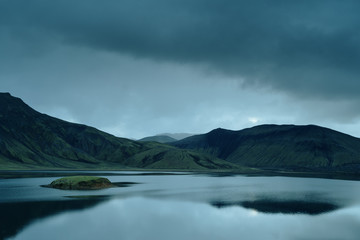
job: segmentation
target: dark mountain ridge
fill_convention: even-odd
[[[122,169],[126,168],[199,170],[214,169],[234,169],[238,172],[243,166],[253,168],[273,171],[343,173],[360,173],[360,139],[326,128],[313,125],[300,126],[290,125],[263,125],[238,131],[216,129],[206,134],[196,135],[166,145],[160,143],[135,141],[114,136],[85,125],[67,122],[38,112],[27,105],[19,98],[14,97],[7,93],[0,93],[0,169]]]
[[[114,168],[118,169],[127,167],[136,168],[162,169],[166,168],[183,169],[202,169],[233,168],[237,166],[212,156],[201,154],[191,151],[178,149],[167,145],[134,141],[114,136],[85,125],[67,122],[38,112],[27,105],[19,98],[15,98],[8,93],[0,93],[0,169],[23,169],[48,168],[93,169]]]
[[[262,125],[238,131],[234,131],[222,129],[216,129],[206,134],[193,136],[170,144],[185,149],[191,149],[210,154],[233,163],[245,166],[267,169],[279,169],[299,171],[360,172],[360,139],[355,137],[326,128],[313,125],[300,126],[292,125]]]

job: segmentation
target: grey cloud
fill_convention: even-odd
[[[254,125],[247,119],[258,118],[257,124],[269,123],[318,124],[359,136],[360,70],[360,31],[359,3],[355,1],[249,1],[181,0],[95,1],[0,0],[0,75],[1,91],[9,91],[15,96],[23,98],[29,105],[42,112],[62,118],[94,126],[117,135],[138,138],[163,132],[205,132],[218,127],[238,129]]]
[[[326,99],[335,98],[351,100],[358,100],[360,87],[360,34],[358,30],[360,26],[360,3],[356,1],[227,1],[206,0],[190,1],[178,0],[168,1],[162,0],[144,1],[98,1],[94,0],[82,1],[52,1],[38,0],[30,1],[1,1],[0,6],[0,29],[11,27],[13,36],[22,34],[27,41],[37,41],[39,35],[46,40],[59,41],[63,44],[70,44],[111,51],[152,59],[185,63],[198,63],[208,65],[211,69],[241,78],[245,86],[263,85],[287,92],[292,95]]]

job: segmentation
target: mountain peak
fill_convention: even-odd
[[[12,96],[10,93],[6,92],[4,93],[0,93],[0,114],[4,114],[8,116],[9,117],[11,116],[16,117],[16,114],[18,114],[25,115],[23,114],[29,115],[40,114],[25,103],[24,103],[22,99]]]
[[[0,92],[0,97],[12,97],[10,93],[8,92]]]
[[[17,103],[21,103],[25,104],[21,99],[13,96],[8,92],[0,92],[0,103],[5,103],[10,104]]]
[[[235,132],[232,130],[221,128],[220,127],[215,129],[214,129],[209,132],[209,134],[212,133],[212,134],[216,133],[229,132]]]
[[[107,168],[111,169],[136,168],[159,169],[209,169],[238,168],[238,166],[212,156],[182,150],[158,143],[138,142],[123,138],[119,138],[85,125],[71,123],[39,113],[26,104],[19,98],[14,97],[7,93],[0,93],[0,169],[34,169],[43,168],[96,169],[102,169]]]
[[[319,126],[313,125],[274,125],[270,124],[257,126],[237,131],[226,130],[219,128],[212,131],[206,134],[195,136],[170,144],[185,149],[189,149],[211,154],[232,163],[248,167],[252,167],[270,169],[284,169],[292,171],[313,171],[336,172],[360,172],[360,139],[334,130]]]

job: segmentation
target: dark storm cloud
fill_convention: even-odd
[[[42,42],[57,41],[68,44],[129,54],[135,56],[167,61],[204,64],[215,71],[219,71],[240,78],[245,86],[265,86],[284,91],[292,95],[352,100],[359,98],[360,81],[360,1],[275,1],[173,0],[150,0],[97,1],[93,0],[81,1],[66,0],[58,1],[35,0],[31,1],[1,0],[0,5],[0,28],[11,37],[22,38],[24,43],[39,49],[44,48]]]

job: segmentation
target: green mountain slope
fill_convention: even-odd
[[[233,131],[221,129],[214,130],[206,134],[193,136],[171,144],[184,149],[191,149],[210,154],[233,163],[251,167],[280,170],[279,169],[298,171],[350,172],[360,172],[360,139],[329,129],[312,125],[305,126],[283,125],[263,125],[238,131]]]
[[[154,142],[148,144],[149,149],[141,152],[129,158],[124,163],[129,166],[134,166],[150,168],[155,169],[180,169],[187,170],[196,169],[200,170],[211,169],[241,169],[241,167],[237,165],[228,162],[208,154],[204,154],[193,151],[185,150],[176,148],[171,146],[163,145],[158,144]]]
[[[50,168],[91,169],[114,168],[118,169],[126,167],[155,169],[153,168],[188,169],[225,168],[234,168],[234,165],[214,157],[201,154],[194,154],[190,151],[186,151],[169,146],[155,143],[139,142],[117,137],[84,125],[71,123],[42,114],[34,110],[24,103],[21,99],[13,97],[7,93],[0,93],[0,169],[27,169]]]

